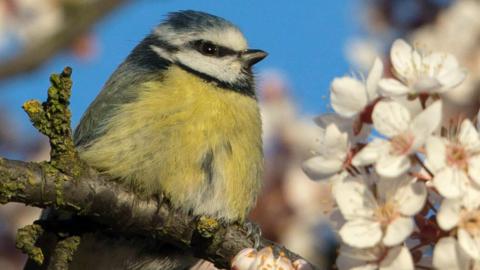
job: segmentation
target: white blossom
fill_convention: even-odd
[[[377,88],[378,82],[382,76],[383,72],[383,65],[380,59],[376,58],[367,78],[365,82],[363,82],[355,78],[347,76],[334,79],[331,86],[330,100],[333,108],[340,116],[351,118],[359,116],[359,114],[363,112],[366,107],[377,99],[379,95]]]
[[[414,227],[414,223],[412,217],[422,209],[427,195],[426,189],[423,183],[413,181],[405,176],[394,181],[381,179],[377,185],[376,196],[371,192],[369,187],[362,179],[349,177],[333,186],[333,193],[339,208],[346,222],[341,228],[339,234],[343,242],[355,248],[369,248],[381,243],[386,246],[394,246],[403,242],[411,233]]]
[[[350,151],[350,146],[347,133],[341,132],[335,124],[329,124],[323,134],[319,139],[320,140],[316,155],[303,163],[303,169],[308,176],[313,179],[324,179],[334,175],[344,169],[348,161],[347,159]]]
[[[237,254],[233,259],[231,265],[231,270],[312,270],[309,264],[305,261],[301,259],[296,260],[292,263],[285,255],[281,254],[277,257],[275,256],[271,247],[266,247],[258,251],[252,248],[248,248],[244,249]]]
[[[336,125],[339,130],[343,133],[347,133],[350,144],[354,145],[357,143],[365,143],[371,131],[370,125],[361,125],[360,130],[356,119],[352,118],[345,118],[335,113],[327,113],[314,118],[315,123],[321,128],[325,129],[332,124]]]
[[[472,181],[480,185],[480,139],[479,134],[470,120],[466,119],[462,123],[457,135],[449,140],[445,138],[434,136],[430,137],[426,143],[427,163],[434,173],[433,184],[442,196],[449,198],[453,198],[462,196]]]
[[[382,93],[388,96],[402,96],[402,95],[442,93],[452,89],[460,84],[466,78],[466,71],[460,67],[455,57],[451,54],[436,52],[428,53],[424,53],[412,48],[410,45],[403,40],[399,39],[393,43],[390,55],[394,73],[398,79],[389,78],[380,80],[379,85]]]
[[[410,253],[405,246],[397,246],[392,248],[388,248],[379,246],[366,249],[356,249],[343,244],[340,248],[338,257],[336,263],[339,270],[374,270],[378,269],[383,270],[407,270],[414,269],[413,261]]]
[[[456,239],[452,237],[444,237],[439,240],[435,246],[433,253],[433,265],[435,269],[442,270],[469,270],[471,262],[470,258],[465,253],[459,245]]]
[[[394,101],[381,101],[375,106],[372,117],[375,129],[381,134],[388,138],[387,140],[380,138],[375,138],[358,153],[352,160],[352,164],[356,166],[361,166],[375,163],[376,172],[382,176],[387,177],[396,177],[406,172],[411,166],[410,155],[422,146],[433,131],[439,127],[441,120],[441,101],[437,101],[416,116],[412,119],[409,111],[400,104]]]
[[[465,194],[461,198],[453,199],[445,199],[442,203],[437,215],[437,222],[442,230],[449,231],[456,228],[458,244],[467,255],[475,260],[480,260],[480,190],[473,188],[468,188]]]

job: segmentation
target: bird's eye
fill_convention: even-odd
[[[217,55],[219,50],[218,46],[210,42],[199,42],[201,43],[197,45],[197,50],[201,53],[208,56],[213,56]]]
[[[234,55],[235,55],[239,54],[235,51],[226,47],[220,46],[213,43],[209,41],[201,40],[197,40],[190,43],[191,44],[189,45],[202,54],[207,56],[222,57]]]

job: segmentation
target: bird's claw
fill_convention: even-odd
[[[243,225],[243,226],[246,231],[248,239],[249,238],[253,239],[254,243],[254,244],[253,248],[258,249],[260,245],[261,241],[262,232],[260,227],[256,224],[250,221],[246,221]]]
[[[159,212],[162,205],[164,201],[164,197],[165,198],[163,193],[158,193],[160,194],[155,194],[154,193],[153,198],[156,203],[157,213]]]

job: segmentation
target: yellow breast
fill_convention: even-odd
[[[121,105],[114,116],[106,124],[107,132],[89,147],[81,152],[81,157],[91,164],[104,170],[149,195],[164,192],[175,206],[198,215],[207,215],[228,220],[236,220],[244,218],[253,204],[260,187],[262,168],[261,122],[256,100],[242,94],[217,87],[173,65],[161,81],[147,82],[138,87],[139,98],[134,102]]]

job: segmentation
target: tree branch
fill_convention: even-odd
[[[224,225],[219,223],[207,239],[202,237],[199,226],[200,222],[193,216],[173,210],[166,200],[160,205],[154,200],[141,199],[134,194],[92,169],[85,171],[81,176],[72,177],[57,170],[47,163],[33,163],[4,159],[0,160],[0,203],[17,202],[42,208],[55,207],[68,210],[79,215],[88,217],[98,224],[107,226],[117,233],[125,235],[136,235],[149,238],[166,240],[182,248],[193,250],[196,256],[214,262],[217,267],[228,268],[231,260],[241,249],[254,246],[254,241],[248,238],[247,233],[241,225]],[[277,252],[282,252],[293,261],[301,257],[276,244],[261,238],[260,247],[273,245]]]

